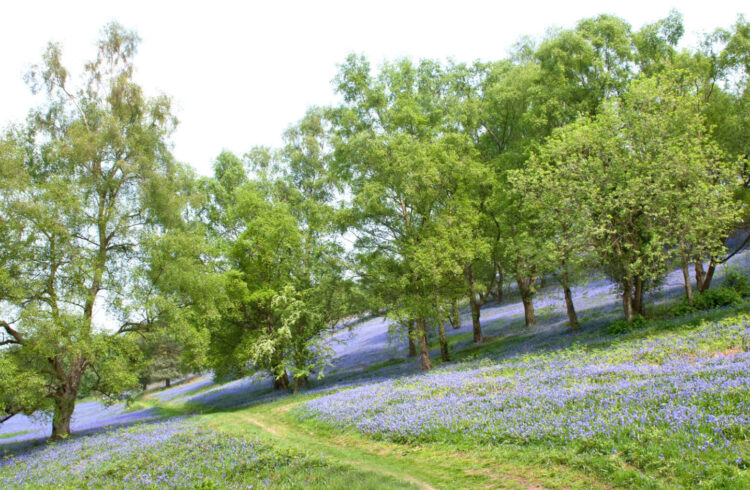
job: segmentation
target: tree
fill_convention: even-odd
[[[257,147],[242,160],[225,151],[217,159],[214,178],[203,182],[210,199],[204,214],[219,249],[218,263],[224,278],[221,315],[212,326],[211,350],[214,368],[219,375],[239,376],[254,367],[267,371],[274,377],[276,388],[296,390],[304,386],[313,372],[321,373],[327,365],[330,354],[321,341],[321,332],[350,313],[351,299],[357,296],[355,284],[344,277],[345,265],[341,259],[342,249],[333,236],[333,209],[330,203],[334,190],[329,173],[325,124],[320,111],[315,108],[284,134],[285,146],[277,151]],[[248,178],[248,170],[254,175],[255,179]]]
[[[705,125],[697,95],[689,90],[692,82],[683,72],[673,72],[653,78],[644,78],[632,83],[624,96],[607,103],[597,117],[587,117],[554,132],[538,156],[532,159],[530,169],[538,185],[546,185],[542,192],[551,194],[548,199],[579,210],[574,228],[584,233],[601,266],[621,287],[624,313],[628,321],[643,313],[643,293],[663,276],[671,260],[692,247],[717,253],[723,248],[722,236],[737,223],[739,209],[731,199],[736,180],[737,164],[724,160]],[[553,229],[560,232],[559,223]]]
[[[179,337],[180,329],[176,329],[176,332],[171,332],[167,329],[159,329],[144,335],[140,335],[136,341],[145,355],[145,362],[139,376],[139,380],[144,387],[150,383],[157,382],[164,382],[166,387],[170,386],[172,381],[183,377],[191,373],[200,372],[205,364],[204,354],[206,347],[204,340],[201,336],[190,335],[183,338]]]
[[[345,218],[348,228],[356,237],[355,247],[360,273],[366,280],[377,284],[378,294],[389,307],[389,316],[396,320],[414,321],[422,370],[432,368],[427,345],[427,325],[431,322],[444,322],[441,306],[457,296],[464,265],[487,250],[475,234],[476,218],[473,190],[484,174],[466,137],[446,125],[445,79],[439,64],[424,60],[416,66],[406,60],[384,65],[377,77],[372,77],[368,61],[351,55],[342,66],[336,82],[345,102],[331,114],[334,130],[335,162],[338,176],[352,195]]]
[[[31,113],[25,126],[7,134],[2,144],[0,191],[0,262],[9,273],[0,293],[0,327],[7,336],[0,357],[13,366],[12,379],[42,379],[45,387],[34,395],[20,397],[4,391],[3,397],[15,397],[17,404],[12,411],[52,410],[52,439],[64,437],[70,433],[70,422],[84,374],[94,372],[94,390],[111,397],[137,384],[136,371],[128,367],[140,357],[137,347],[126,333],[155,326],[168,299],[156,300],[160,293],[149,270],[150,249],[170,227],[179,225],[184,201],[177,186],[190,176],[172,159],[165,141],[175,125],[167,97],[147,98],[133,79],[133,58],[139,41],[136,35],[113,23],[104,28],[96,58],[84,67],[84,82],[79,90],[70,87],[68,71],[62,66],[60,47],[51,43],[44,54],[42,65],[34,68],[28,77],[33,90],[46,93],[47,103]]]
[[[750,106],[750,24],[740,15],[732,29],[718,29],[704,36],[699,50],[695,52],[685,52],[675,59],[675,65],[690,72],[694,79],[696,88],[702,103],[702,111],[709,126],[713,128],[713,137],[729,159],[739,159],[742,163],[739,170],[741,179],[735,193],[737,205],[745,210],[744,223],[748,223],[747,206],[750,201],[750,168],[748,164],[750,152],[750,118],[748,110]],[[702,292],[709,288],[717,266],[727,261],[746,247],[750,241],[749,233],[741,244],[723,256],[704,255],[695,257],[695,277],[698,291]],[[709,262],[708,269],[704,269],[703,264],[707,258]]]

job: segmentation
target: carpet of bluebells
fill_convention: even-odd
[[[329,466],[324,460],[297,453],[282,452],[257,441],[210,430],[189,418],[175,418],[71,439],[63,442],[46,444],[29,449],[25,452],[0,459],[0,488],[143,488],[255,488],[293,486],[304,482],[310,473]]]
[[[339,429],[353,429],[373,437],[405,442],[440,442],[480,444],[537,444],[561,447],[582,447],[616,455],[625,448],[649,446],[658,452],[655,459],[678,458],[695,466],[695,482],[700,479],[701,466],[716,462],[743,472],[750,460],[750,331],[750,317],[742,316],[645,336],[627,335],[594,345],[571,344],[539,354],[505,352],[502,360],[466,362],[424,374],[399,378],[348,389],[312,400],[297,410],[299,418]]]
[[[124,403],[119,403],[109,406],[97,401],[84,401],[76,404],[71,424],[72,431],[77,434],[91,433],[108,429],[113,427],[130,425],[134,423],[152,420],[159,417],[157,410],[152,408],[129,411]],[[39,413],[31,416],[17,415],[0,425],[0,456],[4,451],[4,446],[8,444],[20,444],[47,439],[51,434],[51,418],[49,414]]]

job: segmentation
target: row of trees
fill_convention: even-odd
[[[296,390],[325,369],[330,357],[323,334],[346,317],[383,309],[405,333],[422,369],[432,368],[427,335],[436,328],[443,360],[450,358],[444,325],[459,325],[458,303],[469,300],[475,342],[483,342],[479,308],[491,298],[502,300],[506,282],[515,281],[529,327],[535,323],[534,297],[539,279],[556,278],[562,287],[572,329],[578,325],[570,289],[577,277],[596,268],[620,286],[627,320],[644,312],[644,295],[673,266],[683,267],[687,297],[692,301],[689,265],[694,265],[698,290],[706,290],[717,264],[726,258],[724,239],[742,220],[750,177],[748,169],[750,26],[742,17],[732,29],[713,32],[696,51],[680,51],[675,48],[683,32],[680,15],[674,14],[634,32],[623,20],[608,15],[581,21],[574,29],[551,32],[539,43],[523,39],[503,61],[470,64],[399,60],[373,70],[365,58],[352,55],[342,64],[335,81],[341,104],[312,110],[286,132],[281,149],[256,148],[241,157],[225,152],[216,159],[213,176],[200,178],[172,158],[166,142],[175,124],[167,97],[146,98],[131,76],[138,37],[116,25],[108,26],[79,88],[71,87],[57,46],[52,45],[29,77],[33,90],[46,93],[47,102],[0,140],[0,394],[0,418],[42,409],[53,412],[53,438],[67,436],[77,395],[94,391],[113,398],[141,383],[209,368],[219,377],[236,377],[258,368],[271,374],[278,388]]]
[[[480,308],[490,295],[500,298],[505,277],[514,279],[524,305],[526,326],[535,325],[533,300],[538,280],[551,275],[561,283],[572,329],[579,326],[570,289],[573,276],[592,267],[604,272],[621,288],[624,313],[628,321],[644,312],[644,292],[658,284],[670,267],[678,264],[685,272],[686,295],[693,302],[688,266],[694,262],[698,289],[708,289],[716,265],[724,259],[724,241],[743,219],[747,182],[749,24],[741,18],[731,31],[719,30],[706,37],[699,51],[679,51],[675,48],[683,32],[680,15],[675,13],[634,33],[623,20],[608,15],[581,21],[575,29],[555,32],[538,45],[526,40],[518,44],[509,59],[491,63],[441,65],[430,60],[414,64],[407,60],[386,64],[374,75],[366,59],[350,56],[335,81],[345,103],[329,111],[335,174],[352,198],[345,207],[345,225],[358,236],[353,250],[366,285],[389,309],[389,314],[415,330],[423,370],[431,367],[426,339],[427,324],[437,325],[443,360],[449,357],[443,326],[457,300],[469,296],[475,341],[481,343]]]

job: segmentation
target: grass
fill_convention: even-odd
[[[578,471],[558,465],[539,465],[539,459],[530,458],[525,462],[518,456],[522,453],[530,457],[533,451],[522,448],[457,447],[444,444],[395,444],[390,442],[372,440],[352,431],[340,431],[301,421],[293,413],[294,408],[321,395],[300,395],[229,412],[219,412],[202,417],[212,428],[232,434],[249,433],[278,447],[291,449],[303,447],[327,457],[341,464],[370,470],[374,473],[400,479],[420,488],[480,488],[484,487],[529,488],[543,481],[546,486],[573,488],[604,488],[602,483]],[[363,488],[357,484],[352,488]]]
[[[29,433],[31,431],[19,431],[15,432],[2,434],[0,434],[0,440],[13,438],[17,436]]]

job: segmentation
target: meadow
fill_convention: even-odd
[[[337,356],[329,373],[297,396],[275,392],[270,379],[260,374],[222,384],[206,374],[141,396],[131,404],[106,406],[91,400],[79,404],[74,419],[74,437],[57,443],[42,442],[49,430],[47,420],[22,416],[0,428],[0,485],[4,488],[298,488],[596,488],[623,487],[654,488],[742,488],[750,485],[750,317],[746,302],[706,311],[675,315],[680,300],[679,282],[675,272],[652,297],[651,319],[621,331],[616,298],[607,282],[594,279],[574,290],[581,306],[582,329],[569,333],[562,316],[562,303],[552,284],[540,296],[540,325],[531,330],[523,326],[523,312],[514,299],[483,309],[483,323],[490,340],[476,347],[467,339],[472,325],[465,314],[462,328],[448,331],[455,360],[421,374],[383,318],[365,319],[328,337]],[[734,263],[747,267],[745,254]]]

